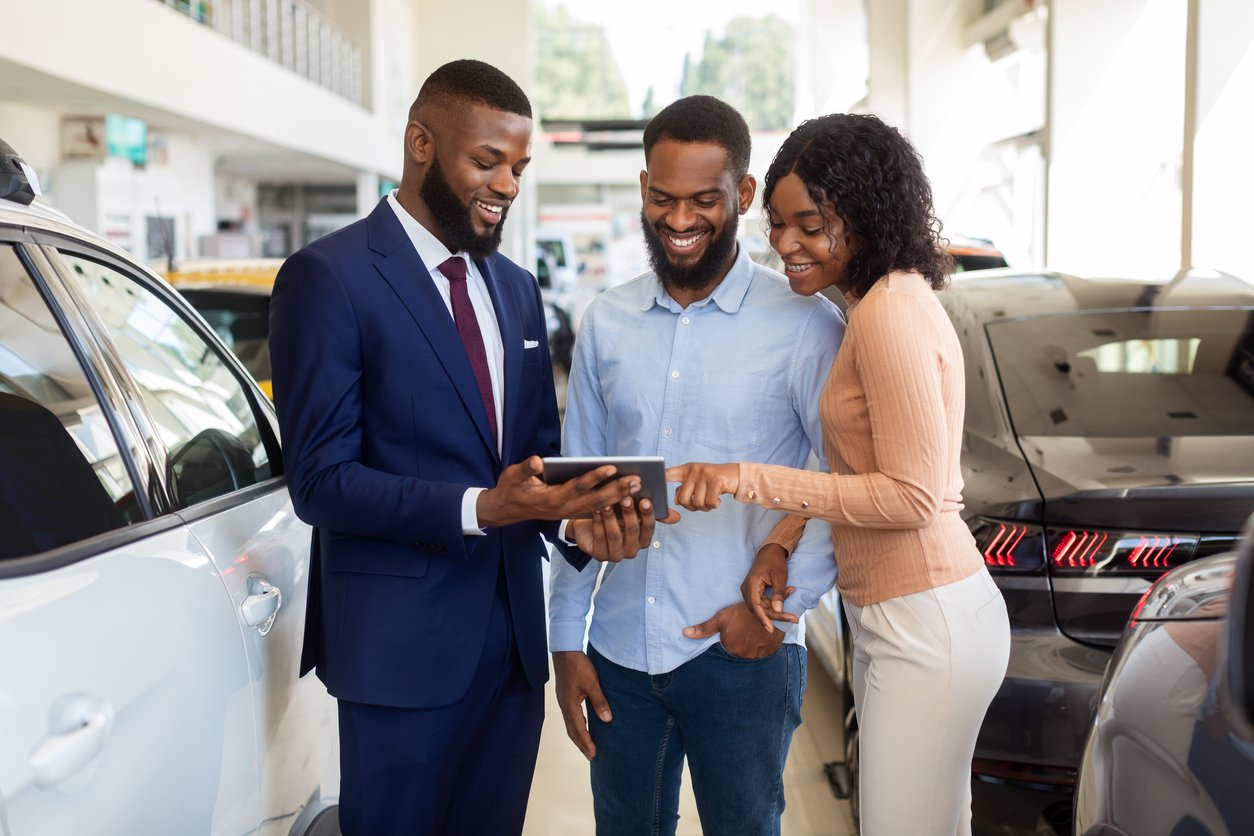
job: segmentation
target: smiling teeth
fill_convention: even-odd
[[[785,267],[786,272],[793,273],[797,273],[802,272],[812,266],[811,264],[786,264]]]
[[[476,204],[486,210],[494,214],[500,214],[505,207],[489,205],[476,200]]]
[[[689,246],[694,243],[702,237],[703,233],[700,233],[687,238],[679,238],[671,237],[670,239],[673,245],[680,248]]]

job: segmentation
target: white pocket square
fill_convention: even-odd
[[[524,349],[531,349],[538,348],[540,342],[533,340],[528,340],[524,339],[524,343],[523,345]]]

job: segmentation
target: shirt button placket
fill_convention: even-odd
[[[689,345],[692,338],[691,325],[694,317],[689,313],[681,313],[675,317],[672,351],[664,385],[663,410],[660,422],[658,441],[658,453],[664,458],[670,457],[679,418],[679,406],[682,402],[683,367],[689,354]],[[668,664],[660,632],[662,619],[659,611],[661,607],[664,565],[661,561],[661,540],[653,540],[647,556],[655,559],[646,561],[644,591],[644,613],[646,665],[651,670],[663,669]]]

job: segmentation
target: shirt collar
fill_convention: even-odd
[[[694,307],[702,306],[710,302],[714,303],[724,312],[733,314],[738,311],[748,291],[754,272],[753,263],[744,247],[738,244],[736,257],[728,273],[709,296],[695,303]],[[656,305],[677,312],[679,308],[678,304],[667,292],[660,278],[654,272],[652,283],[646,282],[641,285],[647,291],[640,307],[640,311],[646,311]]]
[[[465,257],[464,251],[454,254],[450,253],[447,247],[408,212],[397,200],[397,190],[393,189],[389,194],[387,200],[421,259],[430,272],[437,270],[441,264],[453,255]],[[469,264],[473,264],[473,260],[467,259]]]

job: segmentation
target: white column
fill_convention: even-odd
[[[912,64],[909,39],[909,17],[912,4],[909,0],[875,0],[867,3],[867,25],[869,52],[869,72],[866,111],[876,114],[885,121],[908,131],[909,91],[909,75]]]
[[[868,4],[870,59],[869,91],[864,108],[903,131],[923,157],[944,234],[990,237],[1021,266],[1039,260],[1040,157],[1032,138],[1044,121],[1044,27],[1041,14],[1020,0],[987,14],[983,0],[877,0]],[[1002,56],[996,64],[990,57],[984,40],[1002,41]]]
[[[796,35],[797,69],[795,123],[818,115],[850,111],[864,99],[868,90],[869,62],[867,4],[864,0],[801,0],[800,24]]]
[[[1193,215],[1192,220],[1192,264],[1222,270],[1254,282],[1254,254],[1249,245],[1254,218],[1250,197],[1254,192],[1254,163],[1249,148],[1254,131],[1254,20],[1254,5],[1247,0],[1199,0],[1198,78],[1196,92],[1196,131],[1194,139]]]
[[[414,18],[417,34],[415,41],[419,84],[432,70],[449,61],[465,58],[482,60],[502,70],[527,91],[531,86],[530,33],[530,3],[516,0],[483,0],[473,6],[473,14],[469,14],[467,5],[444,0],[416,0]]]
[[[356,177],[356,191],[357,213],[359,217],[365,217],[375,208],[380,199],[380,178],[378,174],[370,172],[359,172]]]
[[[473,15],[468,16],[466,5],[445,0],[415,0],[414,5],[416,82],[417,86],[436,68],[452,60],[468,58],[484,61],[503,71],[529,93],[533,85],[530,52],[530,3],[513,0],[483,0],[475,5]],[[524,177],[522,192],[510,212],[500,252],[523,266],[528,266],[534,255],[535,200],[527,191],[535,189],[535,178]]]
[[[1181,191],[1180,170],[1184,125],[1186,3],[1179,0],[1054,0],[1050,8],[1052,101],[1049,128],[1049,236],[1047,257],[1051,266],[1084,274],[1127,276],[1171,276],[1180,262]]]
[[[1004,98],[981,43],[967,44],[966,27],[983,13],[982,0],[910,0],[904,27],[906,62],[904,103],[905,113],[899,125],[922,155],[932,187],[935,205],[947,233],[990,234],[986,229],[970,229],[962,215],[972,196],[982,185],[976,163],[987,144],[1005,136],[1006,109],[989,105]]]

